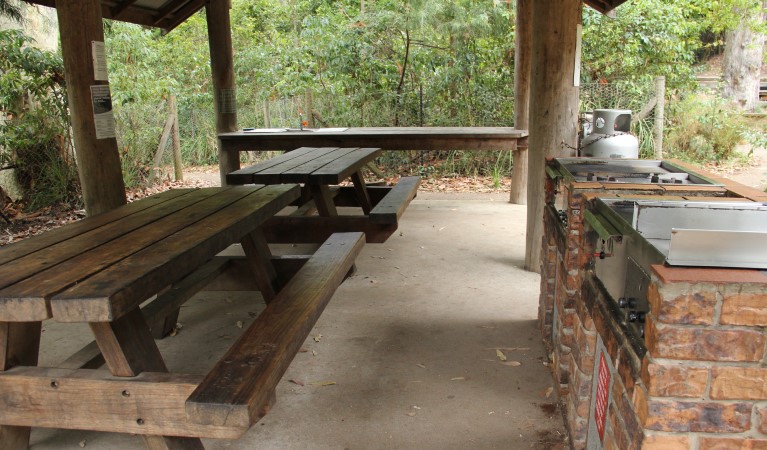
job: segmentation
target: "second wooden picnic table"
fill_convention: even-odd
[[[302,147],[254,165],[229,173],[227,177],[227,184],[264,184],[301,183],[304,187],[304,194],[297,210],[289,216],[276,216],[267,223],[266,230],[269,237],[275,240],[287,239],[291,242],[322,242],[333,232],[348,231],[364,231],[368,242],[384,242],[397,228],[398,220],[416,194],[420,181],[420,177],[402,177],[395,186],[370,186],[366,184],[362,174],[363,167],[382,154],[381,148]],[[339,215],[337,206],[354,206],[362,209],[362,215]],[[352,180],[352,186],[337,186],[348,179]],[[318,212],[319,216],[310,216],[314,209]]]

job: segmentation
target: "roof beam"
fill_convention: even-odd
[[[138,0],[124,0],[115,6],[111,8],[111,15],[113,20],[119,20],[120,14],[124,12],[127,8],[133,5]]]
[[[167,30],[173,29],[185,21],[199,10],[208,0],[197,0],[188,2],[180,9],[173,14],[172,18],[166,18],[164,23],[158,26]]]

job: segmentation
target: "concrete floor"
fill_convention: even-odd
[[[238,441],[203,440],[207,449],[548,449],[565,447],[565,435],[550,376],[536,323],[540,276],[521,270],[524,258],[525,207],[507,204],[506,194],[472,196],[420,194],[407,211],[397,233],[384,244],[368,244],[357,261],[357,273],[341,286],[277,388],[277,406]],[[187,303],[181,313],[182,332],[158,343],[172,372],[205,373],[229,345],[250,322],[264,304],[250,293],[202,292]],[[31,448],[38,450],[67,448],[116,449],[145,448],[138,436],[80,431],[33,429]],[[90,340],[88,328],[67,324],[45,323],[42,365],[52,365]],[[500,349],[507,359],[504,365],[495,349]]]

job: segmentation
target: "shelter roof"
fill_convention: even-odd
[[[169,31],[182,23],[206,4],[208,0],[101,0],[102,14],[104,18],[164,29]],[[26,2],[55,8],[57,0],[25,0]]]
[[[584,0],[585,3],[600,12],[605,14],[614,9],[628,0]]]

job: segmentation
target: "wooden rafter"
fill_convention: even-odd
[[[124,12],[127,8],[133,5],[138,0],[124,0],[116,5],[111,9],[111,13],[113,20],[119,20],[120,14]]]
[[[598,11],[604,14],[608,13],[623,3],[624,3],[628,0],[584,0],[584,3]]]
[[[154,2],[155,6],[152,6],[152,2],[140,2],[136,0],[101,0],[102,18],[117,20],[152,27],[158,27],[168,32],[182,23],[201,8],[211,0],[171,0],[167,2],[161,1]],[[25,2],[54,8],[56,7],[56,0],[24,0]]]

